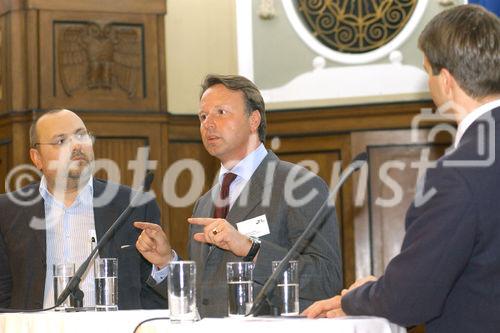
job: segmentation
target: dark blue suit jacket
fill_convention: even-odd
[[[20,190],[31,191],[31,195],[28,199],[37,199],[36,203],[27,207],[18,205],[10,200],[6,194],[0,195],[0,308],[35,309],[42,308],[45,284],[46,262],[46,235],[45,230],[36,230],[30,227],[30,222],[34,216],[45,219],[44,202],[39,193],[39,184],[35,183]],[[126,222],[118,229],[110,240],[99,253],[100,257],[111,257],[118,258],[118,293],[119,309],[158,308],[167,308],[166,300],[150,287],[147,282],[150,275],[152,266],[138,253],[135,244],[140,231],[133,226],[132,222],[138,220],[146,220],[159,223],[159,209],[155,201],[151,200],[146,204],[136,208]],[[118,191],[108,205],[94,208],[94,217],[97,237],[99,240],[116,219],[128,205],[131,199],[131,188],[94,179],[94,200],[102,194],[107,184]]]
[[[435,193],[431,199],[420,205],[415,201],[409,209],[406,218],[406,233],[401,251],[388,265],[384,274],[378,281],[366,284],[345,295],[342,300],[342,307],[348,315],[371,315],[385,317],[396,323],[406,326],[425,323],[427,332],[500,332],[500,135],[488,123],[487,118],[492,117],[495,128],[500,128],[500,107],[482,116],[467,129],[456,150],[438,160],[438,166],[428,170],[424,179],[425,193],[434,187]],[[473,166],[472,161],[492,162],[489,166]]]

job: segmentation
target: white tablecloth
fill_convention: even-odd
[[[169,320],[163,320],[148,322],[141,326],[138,332],[143,333],[182,333],[193,332],[208,333],[212,332],[229,333],[288,333],[292,332],[315,333],[339,332],[352,333],[406,333],[405,329],[389,322],[385,319],[374,317],[350,317],[335,319],[321,319],[313,320],[302,318],[255,318],[229,318],[215,319],[207,318],[197,322],[191,323],[172,324]],[[153,310],[135,310],[131,311],[103,312],[60,313],[56,312],[0,314],[0,333],[28,333],[36,332],[59,333],[63,332],[76,333],[112,333],[116,332],[125,333],[132,333],[137,325],[144,320],[155,317],[168,317],[168,311]]]

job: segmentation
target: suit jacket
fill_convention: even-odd
[[[421,186],[427,194],[434,187],[435,193],[431,199],[425,202],[414,202],[407,212],[406,221],[406,232],[401,251],[388,265],[384,275],[376,282],[367,284],[348,293],[342,300],[342,307],[348,315],[372,315],[385,317],[404,326],[426,323],[426,332],[498,332],[500,325],[500,213],[499,205],[500,181],[500,137],[494,128],[500,128],[500,107],[483,116],[468,128],[456,149],[439,160],[437,166],[428,170]],[[480,167],[472,165],[472,161],[488,161],[492,164]],[[489,126],[487,119],[492,116],[494,127]]]
[[[38,217],[45,221],[44,201],[39,192],[39,183],[34,183],[12,194],[18,198],[22,198],[21,191],[32,194],[22,201],[35,200],[35,203],[28,206],[21,206],[10,200],[6,194],[0,195],[0,307],[4,308],[25,309],[37,309],[43,307],[46,270],[46,233],[44,229],[37,230],[29,226],[33,217]],[[136,208],[126,222],[116,231],[114,235],[99,253],[100,257],[111,257],[118,258],[118,303],[119,309],[156,308],[166,308],[166,301],[146,283],[151,272],[152,265],[144,259],[135,248],[135,243],[140,232],[131,223],[137,220],[147,220],[158,223],[159,219],[159,208],[153,199],[147,203]],[[94,216],[97,238],[99,239],[128,205],[131,198],[131,189],[127,187],[94,179],[94,201],[104,192],[106,185],[118,192],[107,205],[94,208]]]
[[[265,214],[271,233],[260,238],[262,242],[254,270],[254,294],[257,294],[272,272],[271,261],[282,259],[297,239],[328,196],[328,188],[321,178],[296,165],[279,160],[274,153],[269,152],[254,173],[243,191],[229,211],[226,220],[236,227],[236,223]],[[321,216],[323,221],[316,233],[306,242],[299,258],[300,298],[300,306],[302,310],[314,301],[335,295],[342,287],[341,255],[339,248],[339,236],[334,207],[329,207]],[[242,257],[237,257],[230,252],[192,240],[193,234],[202,230],[201,226],[192,226],[190,230],[190,241],[189,246],[191,259],[196,262],[198,271],[197,285],[198,308],[202,316],[217,317],[228,316],[226,273],[226,262],[241,261]],[[212,198],[217,198],[221,185],[217,185],[198,200],[194,209],[194,217],[213,217],[214,206]],[[308,181],[291,190],[284,185],[289,174],[291,179],[295,179],[294,174],[298,177],[309,176]],[[293,207],[293,202],[285,197],[288,195],[298,200],[312,192],[315,197],[306,204]]]

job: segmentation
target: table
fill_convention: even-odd
[[[177,333],[198,332],[202,333],[221,332],[253,333],[262,332],[289,333],[293,332],[322,333],[330,332],[355,333],[406,333],[405,329],[390,322],[383,318],[373,317],[349,317],[334,319],[318,319],[314,320],[303,318],[235,318],[207,318],[194,323],[171,324],[169,320],[147,322],[139,328],[138,333]],[[134,328],[142,321],[154,317],[168,317],[168,310],[127,310],[129,311],[64,313],[56,312],[0,314],[0,333],[27,333],[36,332],[59,333],[63,332],[80,333],[109,333],[113,332],[133,333]]]

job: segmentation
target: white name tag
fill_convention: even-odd
[[[270,233],[270,232],[267,220],[266,215],[262,215],[254,218],[243,221],[236,224],[239,232],[247,236],[261,237]]]

